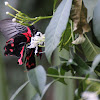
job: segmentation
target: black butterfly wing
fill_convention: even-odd
[[[24,33],[28,31],[26,26],[20,25],[20,23],[12,22],[12,20],[10,19],[3,19],[5,20],[1,20],[0,23],[0,30],[6,39],[10,39],[11,38],[17,34]]]
[[[35,55],[34,50],[35,52],[35,48],[29,49],[27,47],[26,54],[26,58],[27,62],[26,60],[26,66],[27,70],[28,70],[32,69],[36,67]]]

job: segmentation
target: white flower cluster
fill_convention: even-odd
[[[38,51],[38,46],[40,45],[44,45],[45,41],[44,43],[45,39],[45,34],[40,33],[42,32],[37,32],[34,37],[31,37],[31,41],[29,46],[26,48],[35,48],[35,55]]]
[[[99,100],[98,95],[94,92],[93,92],[86,91],[82,93],[82,99],[87,100]]]

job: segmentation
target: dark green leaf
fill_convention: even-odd
[[[60,75],[59,74],[57,69],[53,67],[49,67],[48,70],[48,74],[56,75]]]
[[[55,50],[59,43],[61,36],[62,33],[66,28],[67,23],[69,18],[71,6],[72,4],[72,0],[63,0],[58,7],[55,13],[54,14],[54,15],[49,24],[45,32],[45,38],[46,36],[45,42],[45,46],[46,56],[49,62],[51,62],[51,56],[54,50]]]
[[[64,71],[61,67],[61,69],[57,69],[53,67],[50,67],[48,70],[48,74],[55,75],[59,75],[57,76],[62,75],[64,76],[65,74],[65,69]],[[64,82],[64,78],[62,78],[58,80],[60,82],[66,85],[65,80]],[[55,79],[57,79],[56,77]]]
[[[75,69],[78,74],[78,75],[82,75],[89,74],[91,72],[90,68],[83,60],[83,59],[76,54],[74,54],[74,59],[73,59],[76,64],[78,65]]]
[[[59,45],[60,46],[60,50],[62,50],[62,48],[64,48],[68,50],[69,50],[69,47],[72,41],[71,37],[72,39],[71,34],[71,26],[69,22],[67,25],[67,26],[66,30],[63,32]]]
[[[27,82],[26,82],[18,88],[16,92],[14,93],[10,99],[10,100],[14,100],[17,95],[22,91],[29,82],[28,80]]]
[[[76,71],[76,67],[78,66],[72,59],[72,61],[71,63],[69,59],[67,62],[62,64],[61,67],[62,69],[66,71],[66,72],[71,71],[72,75],[75,75]]]
[[[62,57],[59,57],[61,61],[66,61],[68,60]]]
[[[44,69],[40,64],[38,67],[37,65],[37,67],[33,69],[28,72],[28,76],[31,83],[39,94],[41,95],[46,83],[46,73]]]

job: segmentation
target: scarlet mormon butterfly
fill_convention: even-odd
[[[35,60],[35,54],[39,55],[39,52],[41,52],[41,47],[38,47],[38,50],[37,47],[38,46],[35,46],[31,44],[31,45],[27,47],[27,43],[28,45],[31,41],[31,43],[33,42],[30,40],[34,39],[32,40],[36,39],[33,37],[41,37],[39,36],[43,33],[39,32],[37,31],[39,30],[35,29],[35,27],[33,25],[28,27],[29,26],[20,25],[20,23],[14,22],[13,23],[11,19],[3,19],[5,20],[1,20],[0,23],[0,30],[3,34],[4,36],[8,41],[7,40],[6,44],[4,48],[5,50],[4,54],[5,56],[10,55],[10,56],[14,55],[18,57],[18,64],[21,65],[22,65],[24,61],[23,60],[23,56],[25,53],[25,49],[26,51],[26,58],[25,56],[26,62],[26,66],[27,70],[29,70],[35,68],[36,65]],[[44,42],[39,43],[41,44]]]

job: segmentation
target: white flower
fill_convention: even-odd
[[[6,12],[7,16],[9,13],[10,12]]]
[[[74,44],[78,45],[76,44],[82,44],[85,40],[85,36],[84,38],[83,34],[79,34],[79,37],[71,43]]]
[[[16,22],[16,18],[14,18],[13,17],[12,22]]]
[[[31,37],[31,41],[29,46],[26,47],[29,48],[35,48],[35,55],[38,51],[38,45],[43,45],[45,40],[45,35],[40,32],[37,32],[34,37]]]
[[[38,45],[38,41],[35,40],[34,37],[31,37],[30,47],[29,45],[27,48],[34,48]]]
[[[87,100],[99,100],[98,95],[94,92],[93,92],[86,91],[82,93],[82,99]]]
[[[6,6],[10,3],[7,2],[4,2]]]

